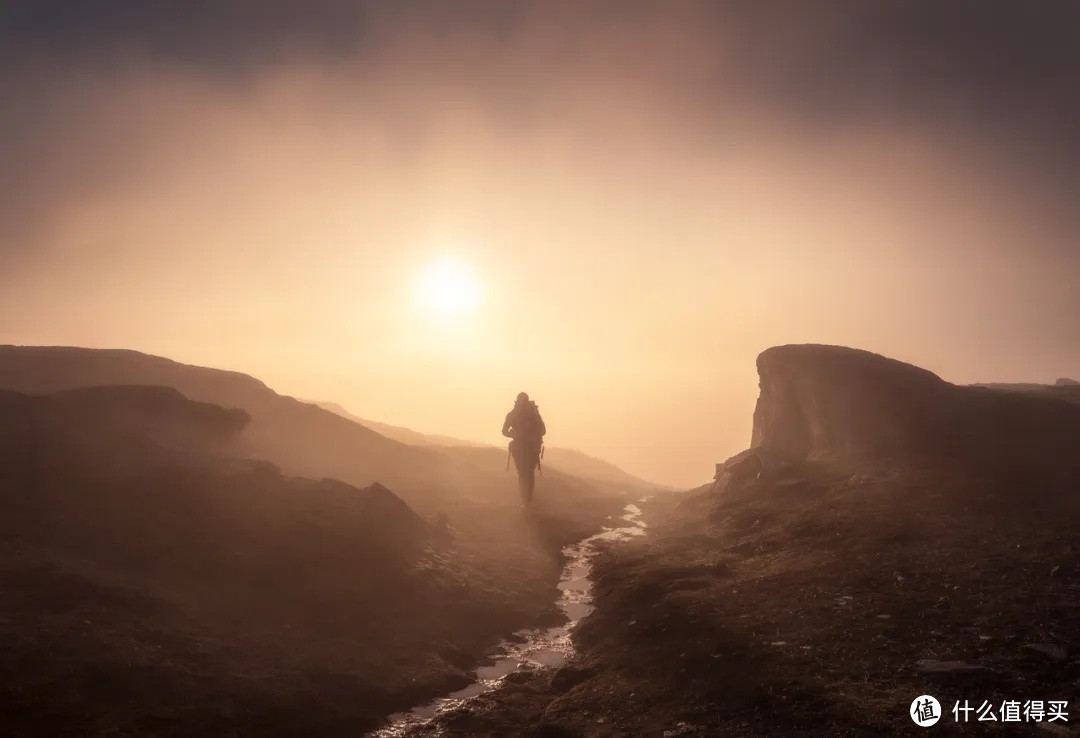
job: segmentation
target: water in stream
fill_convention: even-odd
[[[393,715],[385,727],[371,734],[375,738],[404,738],[408,736],[428,735],[432,718],[465,705],[470,700],[497,687],[506,676],[522,670],[561,666],[572,656],[573,646],[570,635],[576,624],[593,610],[591,571],[597,543],[622,540],[643,534],[645,527],[639,506],[630,504],[625,507],[619,527],[607,526],[599,533],[562,549],[567,561],[562,571],[558,587],[561,593],[558,605],[567,618],[567,623],[556,627],[518,631],[511,640],[504,641],[493,649],[485,666],[478,667],[473,684],[404,713]]]

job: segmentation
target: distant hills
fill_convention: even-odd
[[[421,433],[411,429],[371,420],[354,415],[337,403],[324,401],[306,400],[306,401],[354,421],[377,432],[386,437],[404,443],[415,446],[453,447],[458,446],[470,446],[477,447],[490,445],[447,436]]]
[[[66,347],[0,346],[0,388],[33,394],[96,385],[159,385],[171,387],[190,399],[245,410],[252,418],[236,448],[239,454],[272,461],[288,473],[312,476],[333,476],[361,487],[379,481],[422,509],[441,509],[466,497],[514,505],[513,495],[506,495],[507,482],[504,467],[491,464],[476,468],[475,457],[457,452],[456,447],[481,445],[363,420],[330,403],[314,404],[276,393],[260,381],[243,373],[189,365],[134,351]],[[566,477],[548,486],[548,495],[557,499],[567,492],[573,500],[582,497],[583,490],[566,490],[564,485],[579,486],[582,481],[629,485],[634,488],[660,488],[578,452],[549,449],[545,459],[580,482]]]
[[[435,511],[454,506],[466,498],[516,506],[502,468],[479,469],[455,453],[445,453],[435,444],[404,444],[337,413],[275,392],[255,378],[235,372],[188,365],[134,351],[73,348],[0,346],[0,388],[27,393],[40,393],[96,385],[136,384],[169,386],[191,399],[244,410],[252,419],[237,444],[237,454],[272,461],[288,473],[310,476],[332,476],[362,487],[379,481],[421,509]],[[596,492],[563,488],[583,484],[567,479],[548,485],[548,496],[557,498],[567,493],[573,499]]]
[[[982,383],[971,386],[990,389],[1024,393],[1030,396],[1039,396],[1052,399],[1057,399],[1080,404],[1080,381],[1066,378],[1058,378],[1054,384],[1022,383]]]
[[[0,346],[0,388],[31,394],[98,385],[157,385],[171,387],[189,399],[244,410],[252,418],[236,451],[275,462],[291,473],[338,477],[362,486],[378,480],[389,486],[403,482],[412,483],[431,479],[440,460],[430,453],[395,442],[371,430],[323,410],[277,393],[255,378],[236,372],[193,366],[129,350],[106,350],[65,347],[34,347]]]
[[[489,452],[497,448],[502,459],[505,455],[505,448],[446,436],[421,433],[411,429],[362,418],[350,413],[340,405],[332,402],[310,401],[321,407],[353,420],[389,438],[411,445],[425,447],[437,447],[451,455],[475,461],[483,460],[489,462],[494,458]],[[554,447],[546,447],[543,464],[566,474],[588,480],[608,484],[623,485],[630,489],[670,489],[664,485],[646,481],[632,475],[613,464],[573,449]],[[486,449],[489,453],[482,453],[476,449]]]

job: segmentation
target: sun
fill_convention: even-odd
[[[468,263],[455,257],[443,257],[427,264],[418,275],[414,290],[414,300],[417,307],[428,316],[441,319],[458,317],[474,313],[479,305],[481,293],[480,285],[475,273]]]

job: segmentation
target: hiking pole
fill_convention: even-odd
[[[506,464],[506,471],[510,470],[509,469],[510,462],[511,458],[511,448],[509,444],[508,445],[508,452]]]

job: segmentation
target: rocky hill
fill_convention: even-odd
[[[560,671],[523,677],[447,716],[439,726],[450,736],[494,736],[525,730],[552,736],[876,735],[907,734],[916,728],[908,713],[914,697],[935,695],[945,710],[940,728],[951,734],[985,734],[987,722],[956,723],[951,708],[958,702],[994,705],[1000,735],[1040,734],[1035,725],[1002,725],[999,711],[1006,700],[1066,701],[1075,714],[1080,672],[1075,634],[1080,633],[1080,542],[1075,531],[1080,518],[1080,406],[1042,395],[953,385],[922,369],[862,351],[832,346],[783,346],[765,351],[759,359],[760,388],[751,449],[733,458],[727,477],[683,494],[658,497],[644,507],[650,530],[638,542],[618,545],[602,556],[595,566],[597,609],[574,635],[581,657]],[[1060,722],[1042,720],[1046,732],[1068,734]]]
[[[804,345],[774,347],[759,355],[760,394],[754,416],[752,446],[779,460],[828,459],[906,464],[985,464],[999,462],[1038,468],[1068,457],[1080,457],[1080,417],[1074,408],[1051,397],[1025,395],[988,388],[952,385],[925,370],[868,352],[834,346]]]
[[[279,395],[248,376],[184,365],[133,352],[4,347],[0,354],[0,472],[0,688],[0,706],[7,728],[26,735],[88,734],[360,735],[385,715],[466,683],[471,669],[491,644],[519,628],[554,619],[561,546],[595,530],[621,503],[621,493],[563,475],[545,479],[536,507],[528,517],[518,509],[515,486],[506,473],[394,441],[328,411]]]
[[[64,732],[175,735],[206,731],[239,735],[328,734],[345,726],[354,734],[373,722],[395,698],[407,704],[418,685],[462,678],[452,661],[480,652],[493,624],[478,624],[477,613],[491,604],[460,584],[476,573],[431,551],[439,533],[386,488],[376,485],[361,489],[340,482],[287,477],[266,463],[228,457],[248,419],[246,412],[190,401],[171,388],[116,386],[87,388],[35,396],[0,392],[0,635],[0,703],[6,730],[15,735],[56,735]],[[453,644],[459,656],[441,661],[431,643]],[[350,687],[327,691],[328,678]]]
[[[479,469],[464,456],[428,445],[413,445],[388,438],[350,418],[316,405],[274,392],[259,380],[237,372],[188,365],[134,351],[56,347],[0,346],[0,388],[25,393],[39,393],[98,385],[155,385],[171,387],[190,399],[245,411],[251,417],[233,450],[238,455],[270,461],[291,474],[319,477],[328,475],[361,487],[377,482],[391,488],[417,510],[427,514],[451,513],[477,505],[517,509],[517,501],[502,466],[486,465]],[[567,476],[547,486],[546,495],[556,510],[561,502],[611,496],[602,484]]]
[[[274,392],[259,380],[237,372],[188,365],[130,350],[109,350],[66,347],[0,346],[0,388],[31,394],[100,385],[150,385],[171,387],[188,399],[244,410],[250,417],[236,451],[252,458],[271,460],[290,473],[312,476],[334,476],[364,487],[376,481],[416,493],[412,501],[418,501],[422,489],[433,489],[446,461],[432,452],[403,445],[328,411]]]

